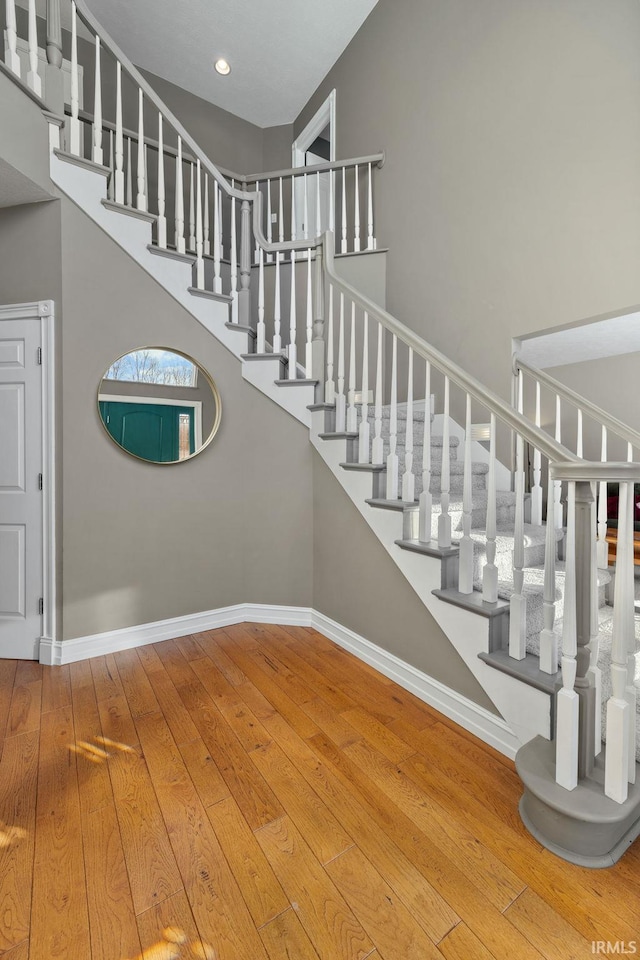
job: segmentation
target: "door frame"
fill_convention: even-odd
[[[104,394],[100,393],[98,396],[98,401],[108,402],[150,404],[158,406],[176,406],[189,408],[193,409],[194,415],[194,442],[196,449],[202,446],[202,401],[196,401],[189,399],[143,397],[132,394],[128,395]]]
[[[305,153],[317,138],[328,123],[330,127],[330,163],[336,160],[336,90],[334,88],[313,117],[297,137],[292,145],[292,168],[305,166]]]
[[[40,320],[40,332],[42,379],[42,438],[41,442],[43,483],[42,516],[42,587],[43,605],[39,657],[41,663],[52,664],[51,654],[53,646],[56,642],[57,627],[56,536],[55,413],[55,305],[53,299],[33,302],[0,306],[0,321]]]

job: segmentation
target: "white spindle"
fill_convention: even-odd
[[[399,463],[397,453],[397,335],[392,334],[392,349],[390,411],[390,451],[387,458],[386,473],[386,499],[393,500],[398,499],[399,472]]]
[[[204,177],[204,199],[203,222],[203,254],[208,257],[211,253],[210,230],[210,213],[209,190],[209,176],[205,170]]]
[[[633,484],[620,482],[616,555],[616,572],[614,592],[613,629],[611,660],[611,676],[613,693],[607,704],[606,727],[605,794],[620,804],[627,800],[630,766],[635,764],[635,753],[631,753],[630,727],[635,727],[635,711],[631,712],[628,687],[629,675],[628,666],[630,638],[634,641],[633,608],[634,603],[633,572]]]
[[[254,257],[255,264],[258,264],[259,260],[259,249],[257,237],[256,238]],[[260,182],[256,180],[255,187],[256,192],[260,192]]]
[[[357,433],[358,429],[357,418],[357,409],[355,403],[356,379],[356,363],[355,354],[356,350],[355,323],[355,303],[351,304],[350,351],[349,362],[348,403],[346,421],[346,432]]]
[[[195,205],[194,182],[194,164],[189,161],[189,237],[188,248],[191,252],[195,250]]]
[[[274,298],[274,330],[272,348],[274,353],[280,352],[282,348],[281,335],[281,277],[280,273],[281,255],[278,251],[275,256],[275,275]]]
[[[291,240],[295,241],[297,238],[296,211],[296,181],[295,177],[292,177],[291,182]],[[292,263],[295,258],[295,253],[292,251]]]
[[[296,342],[297,330],[296,326],[297,322],[296,309],[296,282],[295,251],[291,250],[291,257],[290,280],[290,338],[288,348],[288,379],[293,380],[297,379],[297,347]],[[295,215],[295,206],[292,204],[292,220]]]
[[[266,352],[265,305],[264,278],[264,253],[262,247],[259,250],[259,273],[258,296],[258,317],[257,330],[256,353],[261,354]]]
[[[122,94],[121,65],[119,61],[116,62],[116,123],[115,146],[115,203],[124,204],[125,195],[124,172],[123,122],[122,113]]]
[[[320,182],[320,172],[316,171],[316,189],[315,204],[316,208],[315,229],[315,236],[319,237],[322,231],[321,218],[321,205]]]
[[[236,213],[236,199],[231,196],[230,231],[230,278],[232,303],[231,312],[231,322],[238,323],[238,279],[237,256],[237,236]],[[235,187],[235,181],[232,179],[232,187]]]
[[[127,140],[127,183],[126,202],[129,207],[133,207],[133,175],[132,152],[132,139],[130,136]]]
[[[483,569],[483,598],[485,602],[496,603],[498,598],[498,571],[495,563],[496,549],[496,425],[495,414],[490,414],[490,435],[489,468],[487,479],[487,507],[486,530],[486,563]]]
[[[143,92],[140,88],[138,94],[138,138],[137,161],[137,196],[136,205],[138,210],[147,211],[146,179],[145,175],[144,124],[144,115]]]
[[[113,130],[109,130],[109,163],[110,175],[108,181],[108,188],[107,192],[109,200],[113,202],[115,198],[115,173],[114,138],[114,134]]]
[[[202,207],[202,185],[201,168],[200,159],[196,160],[196,215],[195,238],[196,266],[196,287],[199,289],[204,289],[204,270],[203,247],[203,230]]]
[[[42,82],[38,72],[38,48],[37,31],[36,4],[35,0],[29,0],[28,9],[28,52],[30,68],[27,75],[27,85],[40,97],[42,93]]]
[[[313,329],[313,313],[312,290],[312,275],[311,262],[312,252],[310,247],[307,251],[307,276],[306,299],[306,344],[305,359],[306,375],[308,379],[312,378],[312,351]]]
[[[374,417],[374,437],[372,445],[372,463],[379,465],[384,464],[384,444],[382,434],[383,377],[382,372],[383,332],[382,323],[378,321],[378,330],[376,364],[376,377]]]
[[[441,489],[441,509],[438,518],[438,545],[440,549],[451,547],[451,519],[449,510],[450,502],[450,452],[449,448],[450,428],[449,418],[450,388],[449,378],[445,376],[444,383],[442,450]]]
[[[463,492],[463,535],[460,541],[459,550],[459,580],[458,591],[463,594],[471,594],[473,590],[473,573],[474,545],[471,537],[472,515],[472,483],[471,460],[471,396],[467,392],[466,401],[464,463]],[[444,459],[445,453],[444,448],[442,454]]]
[[[348,249],[347,234],[347,215],[346,192],[346,168],[342,167],[342,186],[341,209],[341,232],[342,236],[341,243],[341,252],[346,253]]]
[[[372,175],[372,164],[370,161],[368,164],[368,237],[367,248],[371,250],[375,249],[374,227],[373,214],[373,198]]]
[[[328,228],[332,233],[335,232],[335,171],[331,169],[329,176],[329,223]]]
[[[430,542],[432,538],[432,514],[433,510],[431,486],[431,361],[425,360],[425,399],[423,443],[422,491],[419,500],[419,541],[424,542]]]
[[[597,515],[598,525],[597,560],[597,567],[605,569],[608,567],[608,544],[606,540],[608,516],[608,506],[607,502],[608,492],[607,480],[600,482],[599,487],[598,511]],[[602,425],[601,444],[601,462],[605,463],[607,460],[607,431],[606,426]]]
[[[355,191],[354,198],[354,251],[359,253],[360,249],[361,240],[360,233],[360,207],[359,184],[359,165],[356,163],[354,172],[355,176],[354,191]]]
[[[308,192],[307,175],[305,172],[303,175],[303,237],[306,241],[309,237],[308,208]]]
[[[100,38],[96,34],[95,41],[95,63],[94,86],[94,114],[92,128],[92,159],[94,163],[103,164],[102,132],[102,103],[101,80],[101,71]]]
[[[283,178],[279,177],[279,196],[278,215],[279,237],[279,242],[284,243],[284,209],[283,186]]]
[[[531,520],[532,524],[542,526],[542,495],[543,493],[541,483],[541,455],[538,449],[534,447],[533,462],[533,484],[531,492]],[[535,421],[535,425],[539,428],[541,424],[540,403],[540,383],[536,380]]]
[[[184,235],[184,197],[183,174],[182,151],[182,141],[180,135],[178,135],[178,140],[176,161],[175,194],[175,244],[177,252],[183,254],[186,252],[186,247]]]
[[[7,56],[6,63],[10,70],[19,77],[21,76],[21,69],[19,57],[17,50],[17,33],[15,7],[15,0],[6,0],[6,22],[7,44]]]
[[[270,177],[267,181],[267,229],[266,234],[268,242],[272,243],[273,236],[272,225],[272,207],[271,184],[271,180]],[[272,254],[267,254],[267,262],[272,262]]]
[[[327,355],[326,359],[327,367],[327,377],[325,385],[325,403],[330,404],[335,403],[334,359],[334,289],[333,284],[329,283],[328,313],[327,336]]]
[[[513,564],[513,572],[514,592],[510,599],[509,638],[509,656],[518,660],[524,659],[526,654],[526,598],[524,594],[524,443],[522,435],[518,433],[516,437],[515,500],[515,514]],[[523,373],[518,371],[518,413],[523,414]],[[536,417],[539,421],[539,384],[537,384]],[[541,526],[542,517],[540,512],[540,519],[531,521]],[[540,479],[540,463],[538,458],[538,487]],[[540,500],[540,511],[542,505]]]
[[[547,502],[547,510],[545,534],[545,551],[543,597],[543,628],[540,634],[540,648],[539,665],[541,671],[550,674],[555,674],[558,669],[558,639],[555,627],[556,565],[556,519],[554,515],[557,508],[555,498],[549,496]],[[553,483],[549,471],[548,490],[552,489]]]
[[[369,378],[368,374],[369,360],[369,314],[364,310],[362,371],[361,386],[361,416],[359,430],[359,443],[358,462],[365,463],[370,463],[370,428],[368,420],[368,410]]]
[[[577,786],[579,698],[574,688],[577,670],[576,576],[575,569],[575,481],[569,481],[567,495],[567,529],[565,585],[563,624],[562,687],[557,696],[556,711],[556,783],[568,790],[572,790]]]
[[[158,118],[158,167],[157,171],[158,195],[157,241],[159,249],[166,249],[167,243],[167,225],[165,212],[166,208],[165,181],[164,158],[163,127],[163,120],[162,115],[159,111]]]
[[[415,477],[413,473],[413,452],[414,448],[413,423],[413,350],[409,347],[408,366],[407,391],[405,445],[405,469],[402,478],[402,500],[412,502],[415,498]]]
[[[340,296],[339,319],[338,354],[337,388],[336,401],[336,432],[344,432],[346,429],[346,409],[345,386],[345,345],[344,302],[344,295],[341,291]]]
[[[578,457],[583,458],[583,417],[582,410],[578,407],[577,414],[577,430],[576,453]]]
[[[79,82],[77,36],[77,11],[75,2],[72,0],[71,8],[72,12],[71,63],[71,84],[70,99],[71,113],[69,130],[70,136],[69,149],[72,154],[80,157],[80,131],[79,108]]]
[[[218,294],[222,293],[221,264],[221,240],[220,217],[220,209],[221,205],[220,198],[220,188],[216,180],[214,182],[214,209],[213,213],[214,219],[213,226],[214,230],[213,239],[213,248],[214,270],[213,291]]]
[[[556,529],[563,530],[563,513],[561,501],[562,485],[562,481],[558,480],[554,480],[553,485],[554,511],[554,520]],[[555,438],[558,443],[561,443],[561,400],[558,394],[556,400],[555,431]]]

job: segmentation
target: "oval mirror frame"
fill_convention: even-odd
[[[106,370],[98,386],[97,397],[97,412],[104,431],[117,448],[129,456],[142,462],[162,466],[169,466],[186,462],[195,458],[209,446],[218,431],[221,419],[221,398],[215,382],[207,370],[191,356],[176,348],[156,345],[135,348],[115,359]],[[169,424],[174,434],[174,446],[178,448],[182,437],[177,436],[182,424],[178,424],[179,417],[189,417],[189,438],[194,448],[188,455],[172,459],[156,459],[137,453],[120,442],[105,420],[103,403],[118,404],[121,408],[127,399],[115,393],[104,393],[104,383],[138,384],[146,388],[138,397],[138,405],[143,408],[136,413],[152,414],[151,406],[165,408],[167,415],[172,414]],[[202,380],[209,389],[214,408],[212,424],[207,437],[202,437],[203,409],[203,400],[192,397],[158,397],[159,403],[153,404],[152,388],[170,388],[174,391],[194,390],[194,386],[176,383],[160,383],[147,379],[107,377],[107,373],[116,365],[137,354],[147,354],[150,352],[176,356],[194,367],[197,372],[197,389],[202,390]],[[136,397],[136,393],[127,391],[127,397]],[[196,445],[198,435],[201,441]],[[186,401],[181,407],[180,400]],[[107,416],[111,416],[111,409]]]

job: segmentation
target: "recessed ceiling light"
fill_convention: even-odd
[[[218,73],[226,77],[231,72],[231,68],[228,62],[223,58],[219,58],[215,63],[215,68]]]

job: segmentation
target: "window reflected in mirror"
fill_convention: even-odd
[[[144,347],[131,352],[115,360],[108,368],[99,386],[98,407],[101,420],[111,439],[130,455],[146,461],[161,464],[178,463],[190,459],[203,450],[212,440],[219,426],[221,409],[218,391],[210,375],[192,358],[178,351],[159,347]]]

